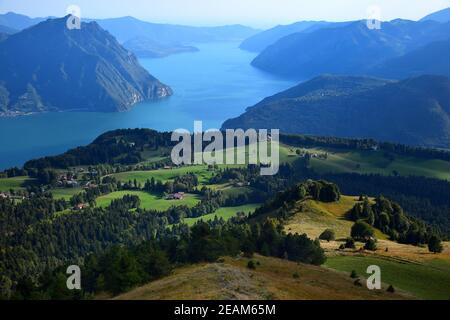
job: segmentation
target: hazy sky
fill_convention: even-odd
[[[373,5],[378,5],[382,11],[382,20],[390,20],[398,17],[416,20],[430,13],[450,6],[450,0],[0,0],[0,13],[13,11],[35,17],[48,16],[60,16],[64,15],[68,6],[72,4],[78,5],[82,11],[82,16],[93,18],[115,17],[129,15],[148,21],[200,25],[218,25],[234,23],[238,23],[260,27],[268,27],[278,24],[284,24],[302,20],[322,20],[337,21],[363,19],[367,17],[367,8]]]

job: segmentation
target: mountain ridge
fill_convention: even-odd
[[[80,110],[89,111],[126,111],[139,101],[157,99],[171,95],[173,90],[161,83],[140,66],[135,56],[121,46],[111,34],[101,28],[96,22],[82,23],[80,30],[69,30],[66,26],[66,18],[49,19],[9,37],[0,44],[0,109],[6,115],[19,113]],[[23,50],[24,46],[35,50]]]
[[[450,148],[450,78],[442,76],[425,76],[396,81],[364,77],[320,76],[264,100],[250,108],[240,116],[226,121],[221,128],[279,128],[286,133],[300,133],[304,134],[359,138],[371,138],[381,141],[387,141],[413,145]]]
[[[346,75],[370,75],[370,70],[384,62],[400,56],[433,42],[447,40],[450,36],[450,23],[443,24],[432,21],[417,22],[398,19],[388,22],[383,22],[381,30],[371,30],[367,28],[366,21],[357,21],[338,28],[328,28],[320,29],[310,33],[297,33],[286,36],[264,50],[252,61],[252,65],[265,71],[282,76],[300,79],[314,77],[324,73],[332,73]]]

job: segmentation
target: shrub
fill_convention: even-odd
[[[390,285],[387,290],[387,292],[394,293],[395,291],[394,287],[391,285]]]
[[[293,275],[294,280],[295,279],[299,279],[300,277],[299,273],[295,272]]]
[[[441,243],[441,241],[438,237],[433,235],[434,236],[431,236],[428,242],[428,247],[429,251],[435,253],[439,253],[443,251],[443,247]]]
[[[319,237],[319,239],[327,241],[331,241],[335,240],[335,233],[334,231],[330,229],[327,229],[321,233]]]
[[[350,277],[354,279],[358,277],[358,276],[355,270],[352,270],[350,276]]]
[[[352,238],[347,238],[345,244],[345,248],[349,248],[354,249],[356,248],[354,239]]]
[[[374,233],[373,229],[370,225],[363,221],[359,220],[360,221],[355,222],[351,229],[351,237],[358,240],[365,240],[371,237],[373,237]]]
[[[247,265],[247,269],[248,268],[252,270],[255,270],[256,269],[256,265],[254,261],[252,260],[250,260]]]
[[[377,247],[376,239],[370,238],[372,239],[370,239],[365,243],[364,248],[365,250],[376,251]]]

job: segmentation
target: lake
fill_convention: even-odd
[[[27,160],[37,157],[57,154],[77,146],[87,144],[100,134],[110,130],[121,128],[149,128],[166,131],[182,128],[193,131],[193,120],[203,120],[203,130],[219,128],[226,119],[240,115],[246,108],[253,105],[265,97],[286,89],[294,85],[292,81],[278,78],[253,68],[250,63],[256,55],[239,49],[239,43],[198,44],[199,52],[179,54],[160,59],[140,59],[141,63],[149,72],[174,90],[174,95],[167,99],[155,102],[144,102],[137,105],[129,112],[121,113],[89,113],[85,112],[40,114],[10,118],[0,118],[0,169],[23,164]]]

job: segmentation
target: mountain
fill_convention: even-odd
[[[302,21],[287,25],[279,25],[275,27],[261,32],[246,39],[241,43],[240,48],[244,50],[255,52],[260,52],[266,48],[280,39],[288,35],[299,32],[310,32],[318,28],[328,25],[329,23],[322,21]]]
[[[450,8],[446,8],[446,9],[441,10],[426,16],[420,20],[423,21],[427,21],[431,20],[434,21],[446,23],[444,22],[450,22]]]
[[[140,66],[135,56],[121,46],[116,39],[94,22],[83,23],[80,30],[69,30],[66,26],[66,18],[48,20],[9,37],[0,44],[0,109],[4,113],[20,113],[50,111],[82,110],[89,111],[126,111],[138,102],[149,99],[157,99],[171,95],[172,91],[169,87],[161,83]]]
[[[136,38],[146,38],[161,44],[189,44],[201,42],[228,41],[242,40],[258,32],[259,31],[242,25],[236,25],[213,27],[197,27],[178,25],[152,23],[139,20],[132,17],[117,18],[96,20],[101,26],[115,36],[119,42],[123,43]]]
[[[123,45],[139,57],[153,58],[162,57],[177,53],[198,51],[198,49],[191,45],[196,43],[226,41],[241,41],[259,32],[259,30],[240,25],[233,25],[213,27],[197,27],[178,25],[153,23],[142,21],[132,17],[119,17],[121,18],[101,19],[82,19],[83,22],[91,22],[95,21],[104,29],[110,32]],[[6,14],[0,15],[0,25],[18,30],[22,30],[45,20],[44,18],[31,18],[24,15],[16,14],[11,12]]]
[[[344,137],[372,138],[381,141],[397,142],[412,145],[430,146],[450,148],[450,78],[439,76],[423,76],[399,81],[383,80],[364,77],[321,76],[263,100],[247,110],[243,115],[225,122],[222,128],[281,128],[281,132]]]
[[[173,44],[162,44],[152,40],[148,38],[134,38],[134,39],[127,41],[123,44],[124,47],[135,54],[138,58],[160,58],[168,56],[174,54],[188,52],[196,52],[200,50],[196,47]]]
[[[450,53],[450,40],[434,42],[406,54],[400,57],[389,60],[370,70],[370,74],[388,78],[398,78],[398,79],[421,75],[422,74],[429,74],[449,76],[450,78],[450,65],[449,61]]]
[[[7,34],[13,34],[17,32],[18,32],[18,30],[8,27],[9,26],[0,25],[0,33]]]
[[[11,29],[22,30],[37,24],[45,20],[45,18],[31,18],[25,15],[18,14],[11,12],[9,12],[5,14],[0,14],[0,25],[2,25],[11,28]]]
[[[302,79],[319,75],[325,73],[348,74],[367,74],[370,69],[390,59],[401,56],[413,50],[432,42],[450,39],[450,23],[443,24],[432,21],[417,22],[404,20],[396,20],[383,23],[381,30],[371,30],[367,28],[366,21],[358,21],[339,28],[327,28],[308,33],[296,33],[283,38],[263,51],[253,60],[252,65],[263,70],[284,76]]]

